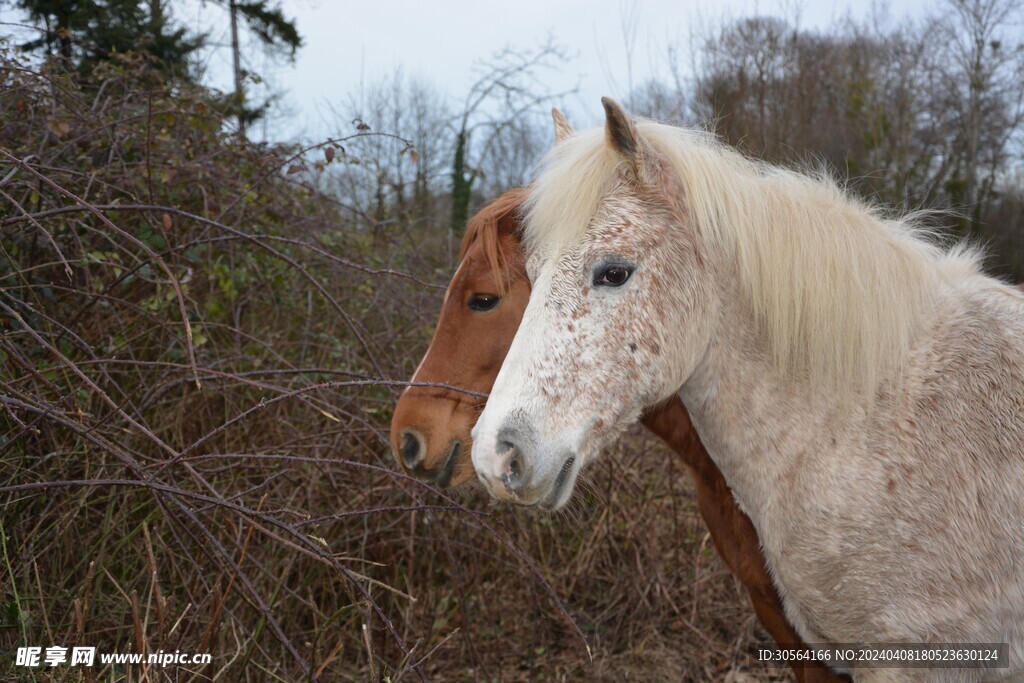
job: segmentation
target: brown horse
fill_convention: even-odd
[[[448,288],[434,338],[410,385],[397,403],[391,427],[391,442],[396,458],[408,472],[443,487],[456,486],[475,477],[470,457],[470,433],[485,400],[447,387],[459,387],[475,393],[489,393],[518,328],[529,299],[530,284],[525,271],[519,234],[518,211],[527,191],[518,188],[502,195],[470,220],[461,248],[460,264]],[[694,475],[699,510],[708,527],[713,543],[732,572],[745,584],[759,620],[779,644],[800,645],[802,641],[787,620],[764,561],[755,529],[747,516],[740,511],[722,475],[701,444],[679,399],[673,398],[647,414],[642,423],[681,456]],[[816,663],[792,663],[798,681],[840,681],[849,680]]]

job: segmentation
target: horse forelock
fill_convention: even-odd
[[[602,197],[607,194],[615,180],[617,167],[622,163],[620,158],[605,146],[602,129],[590,129],[576,134],[555,145],[541,162],[537,179],[531,186],[523,210],[524,219],[523,232],[524,245],[528,253],[558,254],[567,245],[581,238],[585,233]]]
[[[961,246],[948,250],[939,247],[916,214],[887,219],[879,209],[855,198],[825,173],[806,174],[750,160],[705,131],[681,129],[641,119],[637,128],[678,182],[666,184],[667,191],[682,192],[682,197],[666,197],[668,204],[686,211],[679,222],[700,233],[703,250],[717,250],[735,278],[737,290],[781,371],[806,373],[814,384],[846,397],[873,391],[879,381],[898,372],[913,339],[933,309],[942,283],[979,271],[977,252]],[[603,198],[621,181],[623,158],[606,143],[603,128],[585,130],[556,145],[544,160],[525,205],[524,242],[528,251],[551,257],[587,240],[587,232]],[[645,230],[642,216],[633,224]]]
[[[489,203],[469,220],[460,248],[459,261],[463,262],[473,247],[479,245],[480,251],[497,285],[499,296],[505,296],[507,289],[507,270],[510,256],[505,251],[500,238],[502,230],[510,228],[514,229],[518,226],[517,215],[525,200],[527,192],[526,188],[516,188],[506,192]]]

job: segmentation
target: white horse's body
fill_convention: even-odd
[[[970,275],[943,287],[940,309],[916,338],[898,381],[884,382],[873,410],[841,412],[795,382],[780,396],[771,369],[744,331],[750,329],[742,314],[724,315],[720,338],[733,338],[737,344],[715,344],[680,392],[704,444],[729,483],[740,506],[754,522],[789,618],[807,642],[859,643],[878,642],[1010,643],[1012,669],[948,671],[865,671],[857,680],[885,677],[970,681],[1010,676],[1009,681],[1024,678],[1024,438],[1021,427],[1024,414],[1021,298],[1007,287]]]
[[[921,237],[911,221],[889,221],[850,198],[832,183],[753,164],[705,136],[651,123],[633,124],[617,104],[608,101],[606,131],[569,136],[566,128],[533,189],[525,237],[533,289],[529,307],[474,432],[473,459],[478,475],[494,495],[523,504],[557,508],[566,502],[579,470],[650,405],[678,391],[705,445],[757,529],[790,620],[807,642],[1010,643],[1011,669],[857,669],[857,680],[1024,680],[1024,295],[982,274],[972,253],[942,250]]]

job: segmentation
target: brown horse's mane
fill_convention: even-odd
[[[506,192],[488,204],[469,220],[460,248],[459,261],[462,262],[473,245],[479,242],[484,256],[491,271],[498,288],[497,294],[504,296],[506,292],[506,273],[508,256],[503,249],[499,237],[501,222],[518,212],[526,198],[527,188],[517,188]]]

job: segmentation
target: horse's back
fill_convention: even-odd
[[[1024,636],[1024,526],[1024,296],[1018,290],[977,275],[951,284],[929,331],[922,336],[897,389],[888,397],[889,413],[886,428],[880,429],[875,450],[885,461],[880,471],[884,480],[876,490],[880,509],[901,523],[890,531],[890,550],[901,554],[910,579],[903,588],[925,597],[917,603],[920,614],[892,612],[889,618],[904,623],[949,627],[948,635],[1019,644]]]
[[[927,329],[920,336],[899,380],[883,390],[866,427],[839,456],[817,471],[807,470],[803,491],[818,491],[789,509],[801,517],[800,527],[816,529],[814,538],[789,537],[791,558],[805,552],[808,561],[796,560],[788,583],[802,608],[799,621],[808,630],[854,642],[867,639],[933,642],[1010,642],[1012,650],[1024,644],[1024,467],[1024,295],[984,278],[951,283]],[[843,605],[857,604],[868,621],[851,619]]]
[[[990,642],[1010,642],[1016,667],[1024,667],[1020,648],[1024,640],[1024,508],[1024,297],[1018,289],[981,277],[961,281],[950,293],[947,324],[938,326],[933,351],[918,357],[917,375],[922,381],[910,395],[921,420],[913,442],[923,488],[919,500],[911,500],[925,535],[915,540],[923,544],[932,528],[938,533],[942,563],[923,573],[919,589],[947,593],[937,588],[940,582],[951,588],[947,603],[930,602],[932,614],[920,615],[940,622],[948,618],[963,635]]]

